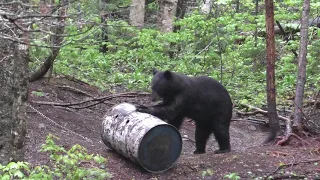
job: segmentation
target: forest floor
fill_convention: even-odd
[[[214,154],[213,151],[218,147],[213,137],[210,138],[207,148],[207,153],[199,155],[192,155],[195,149],[194,136],[195,127],[192,121],[185,121],[180,131],[182,136],[186,136],[190,139],[184,139],[182,153],[176,164],[172,168],[165,172],[161,173],[151,173],[147,172],[141,167],[122,157],[115,152],[107,148],[103,143],[100,134],[103,117],[109,108],[116,104],[123,102],[128,102],[134,104],[149,104],[149,96],[144,93],[131,93],[119,87],[114,89],[115,93],[105,92],[101,92],[96,88],[88,85],[82,82],[62,77],[57,77],[50,80],[49,83],[45,80],[38,81],[30,84],[29,91],[29,104],[34,108],[28,107],[27,116],[27,121],[26,160],[34,165],[46,164],[50,158],[46,154],[40,152],[41,144],[45,143],[46,136],[50,133],[55,135],[61,138],[55,142],[67,149],[73,145],[78,144],[88,149],[89,153],[99,154],[108,159],[106,168],[113,175],[113,179],[126,180],[154,179],[166,180],[223,179],[224,176],[231,173],[237,173],[243,179],[252,179],[271,176],[275,179],[320,179],[320,156],[318,151],[320,147],[320,136],[313,135],[308,137],[303,137],[307,144],[293,138],[286,146],[269,145],[265,146],[259,145],[266,137],[268,133],[268,128],[263,125],[256,124],[249,121],[232,121],[230,130],[231,138],[232,152],[223,154]],[[94,106],[78,109],[65,104],[70,103],[85,101],[83,100],[108,96],[107,100]],[[64,103],[66,106],[53,106],[48,102]],[[253,118],[263,119],[266,120],[264,116],[257,115]],[[39,94],[33,92],[44,92]],[[239,119],[235,114],[234,118]],[[79,134],[83,137],[81,137],[75,134]],[[87,104],[79,104],[83,106]],[[88,141],[89,138],[92,142]]]

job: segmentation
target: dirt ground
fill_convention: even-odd
[[[186,136],[189,138],[184,138],[182,153],[176,164],[169,170],[165,172],[155,174],[147,172],[139,166],[120,156],[116,152],[109,149],[104,145],[100,137],[101,123],[106,112],[110,108],[115,104],[123,102],[127,102],[135,104],[148,104],[149,100],[149,96],[144,93],[131,93],[127,92],[120,87],[114,89],[114,95],[107,99],[104,103],[100,103],[94,106],[79,109],[66,106],[52,106],[48,102],[63,103],[74,103],[101,97],[112,94],[109,92],[101,92],[96,88],[75,80],[69,80],[63,77],[51,79],[49,83],[45,80],[40,81],[30,84],[30,88],[29,102],[32,107],[28,107],[27,117],[28,127],[26,144],[25,148],[26,152],[26,161],[35,165],[44,164],[48,161],[48,157],[39,151],[41,146],[45,141],[46,136],[51,133],[61,138],[56,142],[68,149],[75,144],[79,144],[88,149],[89,153],[99,154],[107,158],[107,169],[113,175],[113,179],[125,180],[156,179],[184,180],[205,179],[222,179],[226,174],[237,173],[243,179],[254,179],[260,177],[272,176],[275,179],[320,179],[320,164],[318,164],[320,157],[317,151],[320,146],[320,138],[314,135],[310,137],[304,137],[305,141],[310,144],[304,144],[300,141],[293,139],[289,145],[283,146],[270,145],[261,147],[260,143],[264,140],[268,133],[267,127],[247,121],[233,121],[231,127],[231,138],[232,152],[224,154],[214,154],[213,152],[217,147],[215,140],[211,137],[207,147],[207,153],[199,155],[194,155],[191,153],[195,150],[194,135],[194,124],[190,121],[184,121],[183,127],[180,131],[182,136]],[[203,171],[213,171],[211,175],[207,173],[204,177]],[[43,96],[33,92],[35,92],[44,92]],[[254,118],[265,119],[262,115]],[[82,107],[89,104],[80,104]],[[282,168],[278,166],[285,164]],[[235,114],[234,118],[239,119]],[[94,142],[87,141],[87,138]]]

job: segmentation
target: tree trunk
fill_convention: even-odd
[[[209,14],[211,12],[212,4],[213,3],[212,0],[204,0],[201,2],[203,2],[201,6],[201,12],[206,13],[204,14]]]
[[[177,4],[178,0],[159,0],[160,11],[159,12],[159,26],[161,31],[164,32],[173,32],[174,27],[173,26],[174,18],[176,14]]]
[[[177,19],[183,19],[185,15],[187,8],[187,1],[189,0],[178,0],[177,6],[176,15],[175,15]],[[178,47],[173,47],[176,46],[176,43],[170,43],[169,56],[172,60],[173,59],[175,54],[178,54],[180,52],[181,48],[180,46]],[[174,26],[173,32],[177,32],[179,31],[181,27],[178,25]]]
[[[267,143],[273,140],[276,136],[280,128],[278,117],[276,109],[276,98],[275,77],[275,49],[274,28],[274,7],[273,0],[265,0],[266,12],[266,41],[267,47],[266,45],[267,53],[266,57],[267,61],[267,70],[266,68],[267,74],[266,78],[267,82],[267,98],[268,114],[270,130],[270,133],[268,137],[265,141],[265,143]]]
[[[0,40],[0,50],[1,48],[0,58],[0,103],[0,164],[6,164],[12,161],[23,161],[24,153],[23,148],[26,131],[26,108],[28,79],[28,51],[27,46],[21,45],[5,40]]]
[[[65,23],[65,16],[67,12],[67,6],[62,6],[59,11],[58,15],[60,16],[58,19],[59,22],[57,24],[54,30],[52,31],[56,34],[51,36],[51,43],[53,47],[51,49],[51,53],[46,59],[39,69],[30,76],[29,81],[32,82],[40,79],[47,73],[50,68],[52,69],[53,67],[53,63],[57,56],[60,50],[60,47],[63,40],[63,36],[59,36],[64,33]],[[68,2],[68,0],[61,0],[61,5],[69,3]]]
[[[144,26],[145,8],[145,0],[132,0],[131,6],[130,9],[129,19],[129,23],[134,26],[142,27]]]
[[[170,169],[179,157],[182,149],[182,140],[179,131],[175,128],[156,117],[149,114],[134,111],[137,110],[133,104],[123,103],[113,107],[106,115],[102,124],[102,129],[101,136],[103,141],[108,147],[113,149],[121,155],[142,166],[146,170],[150,172],[161,172]]]
[[[240,0],[236,0],[236,13],[239,13],[240,11]]]
[[[101,0],[100,3],[100,9],[101,13],[100,17],[101,25],[101,37],[100,37],[102,42],[103,42],[100,47],[100,52],[105,53],[108,51],[107,44],[106,44],[108,41],[108,32],[107,21],[107,17],[106,13],[107,14],[105,9],[107,4],[107,0]]]
[[[308,32],[310,5],[310,0],[304,0],[303,6],[303,10],[301,20],[301,28],[300,32],[301,38],[300,43],[299,56],[298,63],[299,61],[298,70],[298,75],[296,89],[294,109],[294,127],[296,127],[301,133],[302,129],[302,111],[304,90],[304,86],[306,82],[306,68],[307,60],[306,58],[307,54],[308,36]]]

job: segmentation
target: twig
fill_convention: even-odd
[[[6,56],[0,60],[0,63],[4,61],[4,60],[8,58],[13,57],[12,53],[11,55]]]
[[[106,102],[103,100],[92,104],[90,104],[85,106],[77,107],[71,107],[74,109],[83,109],[91,107],[96,105],[102,103],[109,105],[116,105],[116,103],[108,102]]]
[[[309,159],[311,160],[306,160],[298,162],[291,163],[287,164],[282,164],[276,168],[277,169],[267,175],[264,179],[267,179],[274,174],[279,171],[279,170],[288,166],[292,166],[290,167],[303,163],[309,163],[316,162],[320,161],[320,159]],[[293,176],[292,174],[291,176]]]
[[[249,108],[256,110],[257,111],[247,113],[245,112],[238,111],[242,114],[239,115],[250,115],[259,113],[265,115],[267,115],[268,112],[259,108],[248,105],[242,104],[241,105],[246,107]],[[278,118],[282,120],[288,121],[292,121],[288,118],[280,115],[278,115]],[[237,110],[236,112],[238,113]]]
[[[304,175],[289,174],[279,174],[281,175],[272,176],[272,180],[276,180],[291,179],[303,179],[307,177]]]
[[[188,140],[194,143],[196,143],[195,140],[192,139],[186,136],[183,136],[182,139]]]
[[[58,88],[67,89],[77,93],[81,94],[94,98],[94,96],[90,94],[89,93],[76,88],[75,87],[67,86],[63,85],[65,86],[57,86]]]
[[[249,119],[232,119],[232,121],[248,122],[256,123],[258,124],[262,124],[264,125],[269,124],[267,122],[263,120],[255,119],[247,118]]]

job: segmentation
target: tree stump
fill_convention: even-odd
[[[179,132],[176,128],[156,117],[149,114],[137,112],[134,105],[127,103],[122,103],[115,106],[106,114],[102,123],[102,131],[101,136],[104,143],[107,146],[123,156],[140,165],[146,170],[150,172],[162,172],[171,168],[179,157],[182,149],[182,138]]]

